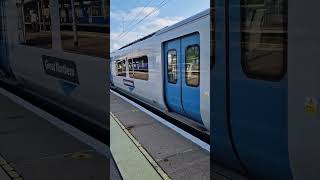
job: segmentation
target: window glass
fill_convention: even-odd
[[[196,87],[199,86],[200,82],[200,49],[198,45],[195,45],[187,47],[186,52],[186,56],[185,73],[186,83],[188,86],[192,86]]]
[[[125,60],[121,60],[116,62],[117,64],[116,63],[117,69],[117,76],[122,76],[126,77],[126,61]]]
[[[143,56],[138,58],[133,58],[133,62],[134,76],[135,79],[148,80],[149,78],[148,61],[148,60],[147,56]]]
[[[247,74],[256,78],[269,79],[277,79],[282,77],[285,72],[285,68],[287,45],[287,0],[241,0],[241,18],[242,44],[241,42],[243,61],[244,69]]]
[[[134,78],[134,72],[133,65],[133,61],[134,60],[130,59],[128,61],[129,72],[129,76],[130,78]]]
[[[31,0],[27,1],[16,1],[17,8],[18,12],[18,38],[21,44],[22,44],[44,48],[52,48],[51,20],[50,10],[49,5],[49,0],[41,0],[43,1],[35,0]]]
[[[169,51],[168,52],[168,65],[167,63],[168,67],[168,82],[174,84],[178,83],[177,82],[177,54],[176,50],[171,50]]]
[[[109,38],[106,32],[109,32],[109,19],[107,11],[108,5],[108,0],[83,1],[85,0],[74,0],[74,4],[72,0],[59,0],[60,6],[60,23],[62,46],[63,49],[68,52],[72,52],[96,57],[107,58],[109,55]]]
[[[129,59],[128,63],[129,69],[129,77],[132,78],[144,80],[148,80],[149,78],[148,61],[148,57],[146,56],[142,56],[137,58]]]

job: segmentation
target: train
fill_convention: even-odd
[[[213,134],[211,138],[211,157],[213,161],[222,164],[226,167],[235,169],[253,179],[278,179],[284,180],[316,179],[320,178],[319,152],[320,144],[318,140],[320,136],[319,107],[319,60],[319,38],[318,34],[320,27],[315,21],[319,15],[318,7],[320,1],[312,0],[303,3],[297,0],[232,0],[226,1],[216,0],[212,7],[212,48],[214,63],[211,73],[211,130]]]
[[[27,0],[23,1],[0,0],[0,80],[22,89],[44,100],[55,104],[82,117],[92,123],[102,127],[107,127],[109,95],[108,81],[109,69],[113,86],[178,120],[188,123],[197,128],[204,128],[210,135],[210,141],[212,163],[217,163],[254,179],[279,179],[283,180],[320,179],[320,145],[319,138],[320,116],[319,56],[320,28],[317,22],[319,2],[315,0],[304,2],[297,0],[227,0],[215,0],[212,8],[149,35],[125,46],[111,54],[110,63],[106,57],[108,52],[94,52],[100,48],[75,50],[74,46],[83,47],[83,38],[92,37],[93,28],[88,32],[79,31],[77,35],[69,23],[67,28],[61,28],[60,6],[58,0],[46,1]],[[98,42],[107,36],[100,34],[93,41]],[[224,174],[217,169],[212,168],[212,172]],[[92,21],[88,19],[85,23]]]
[[[86,1],[84,5],[84,9],[94,8],[96,12],[94,13],[95,17],[87,16],[90,20],[83,22],[83,18],[73,15],[78,18],[76,26],[78,29],[66,28],[65,17],[62,16],[62,11],[61,7],[69,8],[69,25],[73,26],[72,15],[80,12],[81,8],[80,3],[73,5],[74,11],[72,11],[70,1],[24,0],[25,1],[15,0],[2,0],[0,9],[1,15],[1,40],[0,45],[1,49],[0,70],[1,81],[18,88],[42,100],[58,107],[79,117],[78,121],[86,121],[78,123],[89,124],[104,131],[108,131],[109,103],[107,76],[108,66],[107,60],[108,54],[108,43],[106,43],[105,29],[108,29],[108,14],[96,14],[104,9],[98,11],[96,9],[103,6],[96,5],[97,1]],[[100,4],[107,1],[100,1]],[[66,2],[63,7],[62,2]],[[91,28],[86,29],[87,26]]]
[[[209,134],[210,126],[210,69],[211,65],[210,60],[210,10],[207,10],[182,21],[176,24],[159,30],[133,42],[111,53],[110,58],[111,80],[114,87],[159,110],[195,128],[202,129]]]
[[[281,180],[304,179],[320,179],[319,152],[320,144],[318,140],[320,123],[320,104],[319,67],[319,25],[315,23],[317,15],[319,2],[314,0],[306,3],[296,0],[263,0],[259,1],[241,0],[217,0],[211,3],[211,11],[207,10],[174,25],[167,27],[129,44],[112,53],[110,62],[111,72],[111,82],[117,88],[131,96],[168,114],[179,114],[177,120],[185,118],[190,122],[204,127],[210,133],[211,162],[228,169],[232,169],[250,179],[277,179]],[[236,179],[215,165],[211,169],[213,174],[218,174]],[[189,63],[187,55],[192,54]],[[190,46],[192,53],[187,50]]]

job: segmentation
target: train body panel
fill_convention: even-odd
[[[189,36],[195,33],[199,33],[200,59],[200,79],[199,96],[201,120],[199,120],[209,131],[210,123],[210,114],[209,110],[210,104],[209,94],[210,90],[210,81],[209,77],[210,73],[210,36],[209,11],[205,11],[172,26],[160,30],[149,37],[139,42],[134,43],[111,54],[112,80],[114,85],[158,108],[163,111],[169,111],[166,100],[165,84],[164,80],[165,72],[165,66],[164,62],[165,58],[164,47],[165,43],[172,40]],[[126,67],[125,76],[117,76],[117,67],[116,63],[120,61],[126,60],[125,62],[133,58],[145,56],[146,54],[148,58],[148,80],[142,80],[130,77],[129,67],[129,63],[125,63]]]
[[[228,21],[229,25],[228,40],[230,44],[228,52],[229,67],[227,68],[229,88],[229,113],[230,128],[232,131],[230,138],[233,142],[239,159],[243,167],[255,177],[261,176],[266,179],[290,179],[291,178],[287,139],[288,135],[287,120],[287,80],[285,63],[287,60],[286,55],[287,51],[286,46],[286,36],[283,32],[287,30],[284,11],[277,10],[285,6],[284,0],[274,4],[265,6],[266,10],[250,8],[246,9],[240,7],[245,6],[250,7],[250,2],[241,2],[238,0],[230,0],[230,8]],[[262,33],[272,26],[273,35]],[[262,34],[254,34],[255,28],[261,28]],[[271,41],[274,36],[278,37],[276,42]],[[239,14],[243,14],[242,19],[239,18]],[[255,13],[252,16],[246,15],[250,13]],[[250,17],[251,25],[247,22]],[[273,8],[275,4],[280,7]],[[273,11],[276,15],[269,13]],[[277,16],[276,20],[273,16]],[[232,21],[236,19],[240,21]],[[274,27],[275,24],[279,25]]]
[[[318,1],[310,1],[304,4],[300,1],[270,0],[261,1],[217,0],[214,5],[213,25],[216,31],[214,32],[215,62],[212,74],[211,85],[212,94],[211,107],[214,122],[210,128],[215,134],[211,138],[212,156],[214,160],[248,175],[256,179],[319,179],[319,149],[320,145],[318,140],[319,134],[319,85],[318,81],[319,73],[318,49],[319,41],[317,34],[320,26],[316,23]]]
[[[107,128],[108,107],[107,84],[107,75],[104,73],[108,71],[108,64],[106,59],[82,54],[64,51],[62,46],[59,19],[59,5],[58,1],[53,1],[50,8],[52,25],[51,28],[52,38],[51,47],[46,48],[28,45],[21,43],[20,36],[17,32],[19,28],[19,10],[15,1],[6,1],[7,28],[8,47],[8,57],[10,60],[10,67],[18,83],[27,90],[40,97],[59,105],[64,108],[78,115],[103,128]],[[93,82],[92,78],[96,79]]]
[[[298,0],[290,0],[288,8],[289,13],[288,24],[288,72],[288,145],[291,169],[293,178],[297,180],[304,179],[320,179],[320,143],[319,139],[320,135],[320,85],[319,81],[320,73],[319,69],[320,65],[319,57],[320,55],[319,46],[320,38],[319,34],[320,28],[319,23],[316,23],[320,13],[318,9],[320,2],[316,0],[306,2],[302,2]]]

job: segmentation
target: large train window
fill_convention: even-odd
[[[191,45],[193,46],[188,46],[186,49],[186,57],[185,72],[186,84],[189,86],[197,87],[200,83],[200,49],[199,45]]]
[[[109,23],[108,10],[108,0],[97,0],[93,1],[75,0],[74,1],[68,0],[59,0],[60,8],[59,7],[60,20],[60,24],[62,47],[64,51],[87,55],[91,56],[105,58],[106,60],[109,55],[109,38],[106,32],[110,31],[109,30]]]
[[[287,0],[241,0],[241,28],[242,40],[241,44],[242,52],[242,62],[244,70],[249,77],[268,80],[276,80],[282,78],[286,71],[287,37]]]
[[[117,76],[122,76],[126,77],[126,61],[124,60],[118,60],[120,61],[116,61],[117,72]]]
[[[129,76],[132,78],[143,80],[148,80],[149,78],[148,60],[148,57],[146,56],[142,56],[137,58],[129,59]]]
[[[175,50],[169,50],[167,56],[168,54],[168,64],[167,62],[168,68],[168,82],[174,84],[178,83],[177,82],[177,51]]]
[[[41,0],[43,1],[35,0],[31,0],[27,1],[17,0],[16,3],[18,11],[18,38],[21,44],[22,44],[44,48],[52,48],[51,20],[50,10],[49,5],[49,0]]]

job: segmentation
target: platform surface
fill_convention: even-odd
[[[111,147],[111,151],[113,155],[121,173],[123,179],[130,180],[140,180],[144,179],[161,180],[163,179],[158,173],[157,171],[150,163],[143,153],[140,151],[139,146],[133,142],[135,140],[128,135],[126,131],[123,127],[122,124],[111,115],[110,120],[111,134],[112,134],[110,143]]]
[[[0,168],[0,179],[3,180],[10,180],[10,178],[3,169]]]
[[[0,155],[5,161],[0,169],[0,178],[1,180],[6,178],[5,174],[12,174],[11,179],[15,177],[26,180],[68,180],[72,179],[83,180],[105,180],[109,179],[111,174],[112,179],[121,179],[113,163],[109,164],[109,158],[99,153],[93,148],[84,143],[53,125],[39,116],[18,105],[6,97],[0,94]],[[6,173],[3,171],[5,166]]]
[[[210,179],[210,153],[174,131],[156,120],[152,117],[148,115],[114,94],[110,92],[110,110],[112,113],[123,125],[130,133],[142,146],[150,155],[152,158],[171,179],[184,180],[205,180]],[[111,130],[111,138],[113,134]]]

